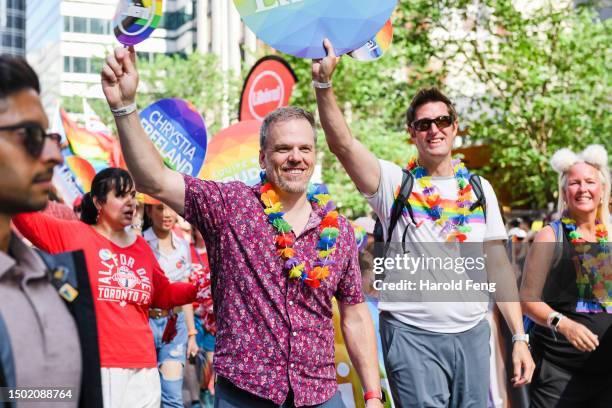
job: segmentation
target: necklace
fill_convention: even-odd
[[[338,213],[335,209],[335,205],[325,187],[321,185],[310,185],[307,194],[308,200],[322,209],[323,213],[323,218],[319,226],[319,240],[317,246],[317,259],[312,270],[307,270],[304,262],[300,260],[293,246],[295,239],[290,225],[283,217],[282,204],[271,184],[267,181],[265,172],[261,172],[260,198],[265,207],[264,212],[267,216],[270,223],[277,231],[275,242],[278,254],[284,263],[284,269],[288,274],[290,279],[298,279],[312,288],[318,288],[322,280],[328,277],[330,273],[329,267],[335,263],[329,258],[336,251],[336,241],[339,235]]]
[[[598,251],[596,257],[589,252],[591,247],[578,230],[575,220],[569,218],[568,212],[565,212],[561,221],[568,231],[568,236],[576,251],[580,262],[582,266],[577,274],[578,300],[576,307],[576,312],[587,313],[600,313],[602,308],[608,313],[612,313],[612,265],[610,257],[610,251],[608,247],[608,232],[604,224],[600,221],[596,219],[596,236],[598,244]]]
[[[453,175],[456,180],[458,189],[458,195],[457,202],[458,214],[454,215],[450,215],[448,210],[444,210],[438,187],[433,185],[431,177],[423,166],[419,166],[416,156],[408,164],[407,169],[412,173],[422,190],[423,195],[425,199],[423,204],[428,215],[434,220],[435,224],[442,227],[440,234],[446,234],[446,242],[464,242],[467,238],[467,233],[473,229],[469,225],[469,219],[470,209],[473,203],[471,197],[472,186],[468,183],[471,175],[463,163],[459,159],[451,161],[453,168]]]

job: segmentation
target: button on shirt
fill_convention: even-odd
[[[173,232],[171,232],[172,245],[174,249],[169,253],[162,253],[159,248],[159,240],[151,227],[144,232],[143,236],[155,255],[159,264],[167,277],[171,282],[184,281],[189,277],[191,270],[191,257],[190,248],[188,242],[180,238]]]
[[[78,403],[81,378],[81,363],[80,344],[76,325],[67,308],[53,286],[49,282],[46,267],[40,258],[18,238],[12,235],[9,246],[9,254],[0,251],[0,314],[4,321],[9,338],[0,338],[1,343],[9,342],[13,356],[17,387],[30,388],[71,388],[73,399],[65,402],[53,403],[54,407],[76,407]],[[35,402],[19,402],[18,407],[42,406]]]
[[[332,320],[332,297],[345,304],[363,303],[355,237],[347,219],[339,217],[340,233],[332,259],[335,263],[331,268],[331,273],[315,290],[297,280],[289,280],[275,246],[276,231],[263,212],[264,207],[260,200],[259,185],[251,187],[239,182],[218,183],[185,176],[185,218],[202,232],[206,242],[212,274],[213,296],[218,329],[214,363],[216,372],[238,387],[280,405],[292,388],[296,407],[320,404],[330,399],[337,390],[334,360],[334,330]],[[293,249],[309,271],[317,257],[318,228],[323,216],[321,209],[315,205],[304,231],[297,237]]]

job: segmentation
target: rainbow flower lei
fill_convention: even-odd
[[[596,257],[589,253],[591,247],[582,237],[577,228],[575,220],[571,219],[565,211],[561,221],[568,231],[568,237],[575,248],[579,259],[583,267],[583,273],[577,273],[577,281],[579,299],[576,306],[576,311],[583,313],[600,313],[604,309],[608,314],[612,314],[612,265],[610,257],[610,250],[608,246],[608,232],[604,224],[600,221],[596,219],[596,237],[598,242],[599,250]],[[591,295],[591,299],[587,299],[587,295]]]
[[[321,281],[329,276],[331,267],[335,262],[329,258],[336,251],[336,242],[339,235],[338,213],[335,209],[335,205],[325,186],[319,185],[310,185],[307,195],[309,201],[320,207],[323,211],[324,216],[319,226],[319,241],[317,245],[318,258],[314,263],[314,267],[307,271],[305,263],[299,259],[293,246],[295,239],[290,225],[283,217],[282,204],[277,194],[270,183],[266,179],[266,172],[261,172],[260,198],[265,207],[264,212],[268,216],[268,220],[278,232],[275,241],[278,255],[284,262],[284,268],[287,272],[290,279],[298,279],[312,288],[320,287]]]
[[[407,165],[407,169],[411,172],[422,189],[425,200],[426,210],[431,217],[435,220],[435,224],[442,227],[441,234],[447,234],[446,239],[447,242],[464,242],[467,238],[467,233],[473,229],[469,225],[469,219],[470,209],[473,203],[471,196],[472,187],[469,182],[471,175],[461,160],[456,159],[452,161],[454,177],[457,181],[458,191],[457,207],[459,208],[459,214],[451,218],[441,205],[442,200],[437,187],[433,185],[431,178],[426,169],[418,164],[417,158],[413,157]]]

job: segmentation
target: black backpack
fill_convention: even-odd
[[[374,234],[375,241],[378,245],[375,246],[375,257],[385,257],[390,244],[392,234],[402,213],[404,208],[407,208],[411,220],[414,225],[417,224],[414,217],[413,209],[407,200],[411,193],[414,185],[414,177],[412,173],[406,169],[402,169],[402,181],[399,193],[395,199],[393,205],[389,225],[387,231],[387,239],[385,242],[383,228],[379,218],[377,218],[374,229]],[[473,174],[469,177],[469,182],[477,198],[470,208],[470,212],[479,207],[482,207],[486,224],[486,198],[483,191],[481,178],[477,175]],[[381,245],[384,241],[384,247]]]

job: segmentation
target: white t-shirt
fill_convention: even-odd
[[[380,310],[390,312],[398,320],[425,330],[444,333],[457,333],[471,329],[485,316],[488,306],[487,301],[451,302],[386,302],[382,298],[378,305]],[[401,242],[405,233],[406,248],[410,253],[433,257],[438,257],[460,251],[457,244],[444,244],[447,236],[419,204],[422,197],[422,189],[415,180],[410,200],[417,226],[413,224],[409,216],[401,216],[392,234],[392,242]],[[489,182],[481,177],[483,190],[486,200],[486,224],[482,208],[478,207],[469,216],[470,231],[465,242],[480,242],[492,240],[506,240],[507,236],[495,194]],[[393,201],[402,181],[402,170],[398,165],[379,159],[381,177],[378,191],[372,196],[366,196],[369,203],[379,217],[386,235]],[[446,209],[455,207],[458,196],[457,180],[453,177],[431,177],[432,182],[437,188],[442,199],[441,206]],[[477,244],[470,244],[472,248],[481,246]],[[386,257],[394,256],[391,250]],[[472,201],[476,197],[472,192]]]

